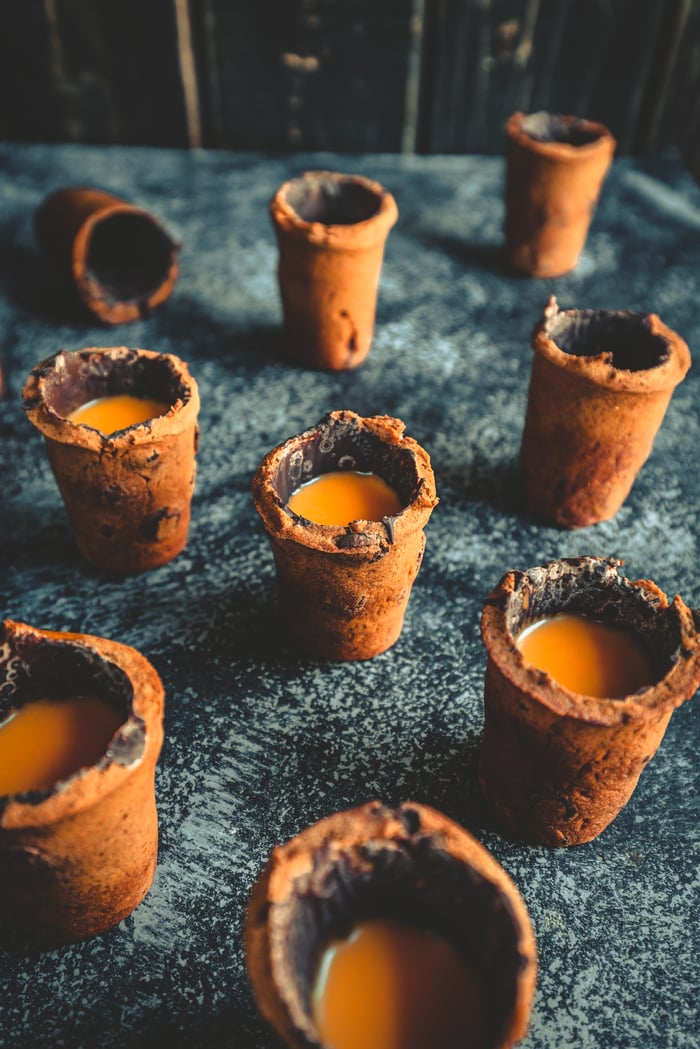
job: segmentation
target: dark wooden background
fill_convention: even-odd
[[[256,150],[325,150],[345,152],[500,153],[505,119],[514,110],[548,109],[602,120],[618,138],[619,153],[648,154],[677,145],[693,173],[700,173],[700,0],[0,0],[0,138],[11,141],[63,141]]]

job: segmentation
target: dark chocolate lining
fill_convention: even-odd
[[[37,367],[39,374],[43,379],[43,392],[46,405],[61,417],[65,417],[82,405],[96,398],[123,393],[152,398],[172,406],[177,400],[188,403],[191,392],[180,378],[166,355],[144,356],[133,350],[117,354],[95,350],[86,350],[61,354],[61,363],[57,365],[55,356]],[[25,408],[31,408],[34,404],[26,403]]]
[[[126,302],[146,302],[168,277],[174,256],[175,242],[148,214],[116,212],[97,222],[93,229],[89,240],[86,264],[87,275],[98,283],[106,302],[111,305]]]
[[[546,142],[565,143],[575,147],[586,145],[596,141],[602,137],[601,132],[587,125],[584,121],[544,111],[526,115],[522,121],[522,131],[531,138],[537,141]]]
[[[286,200],[289,205],[304,222],[320,222],[325,225],[351,225],[370,219],[379,212],[381,205],[381,197],[374,190],[362,183],[348,178],[333,178],[324,174],[311,174],[293,181],[286,193]]]
[[[516,583],[512,593],[506,596],[504,611],[506,628],[514,638],[534,622],[564,612],[583,615],[632,633],[650,656],[657,681],[661,680],[678,659],[680,623],[677,611],[672,605],[665,609],[646,592],[615,572],[615,561],[584,557],[553,562],[524,572],[515,572]]]
[[[356,420],[333,420],[327,415],[315,429],[301,435],[289,443],[289,449],[281,458],[273,483],[281,502],[285,505],[292,494],[299,486],[329,471],[340,470],[372,472],[378,475],[395,490],[404,508],[416,497],[420,480],[412,451],[382,441],[380,437],[359,425]]]
[[[596,357],[604,354],[615,368],[633,372],[646,370],[660,366],[670,359],[671,349],[668,340],[651,332],[648,315],[626,311],[584,310],[570,310],[557,313],[545,323],[544,333],[563,351],[572,355],[584,357]]]

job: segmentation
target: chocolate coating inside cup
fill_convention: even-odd
[[[87,350],[59,354],[42,365],[44,382],[43,393],[46,404],[61,417],[66,417],[77,408],[94,399],[122,393],[152,398],[168,405],[181,401],[186,404],[191,395],[166,355],[151,357],[129,350],[123,352]]]
[[[546,335],[563,351],[576,356],[591,357],[607,354],[614,368],[630,371],[642,371],[660,366],[670,358],[671,349],[667,339],[651,332],[648,315],[626,311],[584,310],[560,311],[546,322],[544,329]]]
[[[147,214],[115,212],[96,222],[89,239],[86,263],[87,275],[99,285],[106,300],[114,304],[122,302],[148,300],[167,278],[172,264],[175,244],[168,234]]]
[[[311,174],[292,181],[286,195],[287,202],[302,220],[309,222],[317,222],[327,225],[351,225],[370,219],[380,210],[381,198],[375,191],[361,182],[348,178],[335,178],[322,174]]]
[[[545,142],[565,143],[575,147],[581,146],[594,142],[601,137],[600,131],[592,127],[584,121],[568,118],[561,115],[540,111],[523,117],[521,126],[523,133],[536,141]]]
[[[514,639],[531,624],[562,612],[581,615],[629,632],[637,638],[650,656],[657,681],[662,679],[677,659],[679,627],[677,611],[671,606],[663,610],[640,589],[621,576],[613,574],[606,559],[574,558],[551,563],[517,574],[517,583],[512,593],[506,599],[504,614],[506,628]]]
[[[377,474],[395,490],[403,507],[407,506],[415,495],[419,479],[415,459],[410,451],[385,443],[374,433],[357,425],[354,421],[337,421],[326,419],[317,427],[288,442],[288,448],[281,458],[273,483],[282,503],[286,504],[290,496],[300,485],[329,471],[338,470],[369,472]]]

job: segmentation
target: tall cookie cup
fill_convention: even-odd
[[[532,335],[533,356],[526,413],[520,452],[520,465],[528,508],[539,518],[563,528],[574,529],[611,518],[625,502],[638,472],[648,457],[675,388],[684,378],[692,362],[686,343],[654,314],[601,310],[560,310],[552,296]]]
[[[393,196],[377,182],[358,175],[348,175],[325,171],[312,171],[284,183],[276,192],[270,204],[270,211],[279,249],[278,278],[283,310],[284,334],[288,357],[301,366],[323,370],[342,370],[356,367],[367,357],[373,336],[378,288],[386,239],[399,214]]]
[[[547,112],[539,112],[527,115],[517,112],[506,123],[505,239],[507,256],[513,267],[528,276],[546,278],[559,276],[575,268],[585,243],[604,180],[613,158],[616,142],[608,128],[598,122]]]
[[[177,244],[158,219],[147,211],[104,191],[81,187],[66,187],[51,193],[35,212],[34,221],[36,237],[43,251],[73,288],[82,305],[104,323],[113,325],[141,318],[168,298],[178,275]]]
[[[361,807],[330,815],[275,849],[255,884],[246,914],[244,939],[247,968],[259,1010],[290,1049],[319,1049],[322,1044],[311,1010],[312,981],[323,947],[332,937],[347,937],[356,923],[368,918],[387,918],[432,932],[451,943],[475,975],[479,989],[477,1003],[482,1008],[483,1036],[469,1043],[482,1049],[509,1049],[526,1034],[537,973],[536,944],[526,907],[513,882],[488,851],[458,824],[428,806],[407,801],[394,809],[373,801]]]
[[[101,760],[46,789],[0,797],[0,928],[7,937],[44,948],[101,934],[128,916],[149,892],[157,863],[158,829],[154,785],[155,768],[163,740],[164,691],[158,673],[142,655],[128,646],[90,635],[49,632],[6,619],[0,630],[0,720],[33,699],[62,699],[79,694],[96,695],[119,714],[123,721]]]
[[[283,619],[292,642],[310,654],[332,660],[369,659],[393,645],[401,633],[408,599],[422,560],[425,543],[424,528],[437,501],[434,477],[427,453],[411,438],[404,436],[404,423],[388,416],[363,417],[346,410],[329,412],[316,426],[283,442],[265,456],[255,473],[252,484],[253,501],[266,530],[276,564]],[[403,507],[397,515],[378,521],[357,520],[346,526],[319,525],[293,513],[286,504],[298,486],[328,471],[341,469],[375,472],[396,490]]]
[[[61,351],[34,367],[23,389],[24,407],[29,420],[43,434],[50,464],[66,508],[77,545],[84,558],[96,567],[118,575],[136,574],[163,565],[178,555],[187,544],[196,471],[199,399],[197,385],[185,362],[172,355],[122,347]],[[122,393],[153,398],[168,406],[167,413],[107,435],[90,426],[70,421],[67,416],[76,408],[95,399]]]
[[[484,690],[485,723],[479,761],[479,775],[485,799],[497,823],[510,834],[529,843],[553,846],[572,846],[593,840],[612,822],[631,797],[641,773],[659,747],[674,709],[692,697],[700,682],[700,616],[689,609],[677,595],[672,601],[650,580],[630,581],[618,573],[619,561],[594,557],[581,557],[551,562],[528,570],[506,572],[485,603],[481,620],[482,637],[488,656]],[[551,675],[525,662],[515,640],[528,625],[561,612],[576,613],[631,632],[649,654],[656,674],[655,683],[633,694],[614,699],[585,696],[560,685]]]

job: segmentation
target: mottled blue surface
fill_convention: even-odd
[[[675,158],[615,161],[577,271],[556,280],[530,280],[508,274],[501,258],[503,162],[494,157],[263,157],[248,154],[0,145],[0,353],[7,387],[0,405],[0,614],[44,628],[94,633],[132,645],[153,661],[167,688],[166,739],[156,778],[161,837],[159,864],[151,894],[128,920],[95,940],[26,958],[0,951],[0,1046],[133,1048],[153,1044],[271,1049],[276,1041],[255,1011],[242,962],[241,923],[251,886],[273,846],[329,812],[373,799],[424,801],[468,826],[513,876],[530,910],[540,950],[540,975],[526,1049],[691,1049],[700,1045],[698,1006],[699,883],[698,698],[677,711],[631,802],[596,842],[567,851],[525,847],[500,838],[481,818],[473,774],[480,733],[485,657],[478,630],[483,599],[505,570],[581,553],[621,557],[627,576],[647,578],[699,608],[700,372],[696,364],[676,392],[653,449],[626,504],[612,521],[569,534],[536,523],[520,508],[516,464],[530,371],[530,332],[551,292],[562,306],[654,311],[700,354],[700,191]],[[250,497],[250,477],[265,452],[334,408],[397,415],[432,457],[441,501],[427,526],[427,549],[400,640],[391,651],[363,664],[325,664],[297,657],[277,631],[274,565]],[[122,344],[175,353],[188,361],[202,394],[199,470],[189,545],[176,561],[145,576],[117,582],[86,566],[77,555],[39,435],[24,418],[19,393],[32,365],[60,348]],[[359,172],[382,181],[395,195],[401,216],[387,243],[373,349],[359,370],[341,375],[297,370],[282,359],[275,244],[266,204],[281,181],[312,166]],[[107,188],[155,212],[182,243],[181,274],[170,300],[147,319],[110,330],[76,318],[57,297],[32,239],[32,213],[48,191],[77,182]]]

